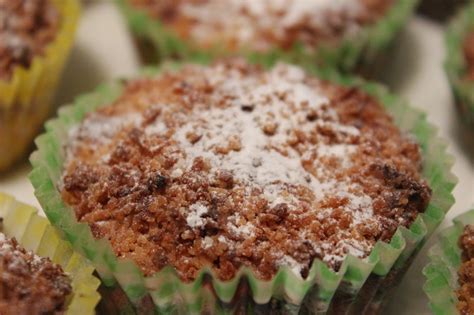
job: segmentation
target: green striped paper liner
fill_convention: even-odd
[[[367,259],[362,260],[348,255],[337,273],[320,260],[315,260],[306,279],[302,279],[287,268],[281,268],[270,281],[263,281],[256,278],[250,269],[243,267],[232,281],[221,281],[208,269],[203,269],[195,281],[188,283],[180,281],[175,271],[168,266],[151,277],[145,277],[136,265],[130,260],[117,259],[107,241],[94,239],[88,224],[77,222],[74,211],[62,201],[58,186],[65,157],[64,149],[69,130],[80,122],[88,112],[113,102],[121,93],[124,84],[119,81],[99,87],[96,91],[78,98],[72,105],[64,107],[59,111],[58,118],[46,123],[46,132],[35,140],[38,148],[30,158],[33,168],[30,177],[37,197],[50,221],[61,230],[74,247],[94,263],[104,283],[111,286],[117,281],[134,304],[139,306],[151,296],[158,313],[195,313],[210,309],[219,313],[229,313],[237,307],[243,307],[248,311],[255,311],[264,306],[283,308],[289,313],[296,313],[302,307],[313,312],[324,313],[329,309],[335,293],[343,291],[351,297],[348,307],[365,307],[357,295],[361,289],[365,293],[371,292],[372,288],[364,285],[369,277],[377,282],[372,299],[379,301],[385,294],[385,281],[403,270],[411,260],[412,256],[442,220],[454,201],[452,191],[457,181],[450,171],[453,161],[452,157],[446,153],[446,144],[436,136],[436,128],[427,122],[424,114],[411,108],[402,100],[389,93],[383,87],[356,79],[343,77],[330,70],[314,70],[315,75],[338,84],[362,89],[380,101],[393,116],[396,123],[401,129],[414,135],[420,143],[424,158],[424,176],[433,190],[433,197],[425,213],[419,215],[409,229],[400,226],[389,243],[378,242]],[[156,75],[158,71],[148,71],[147,75]]]
[[[470,32],[474,32],[474,2],[471,1],[470,4],[461,9],[456,17],[451,20],[446,33],[446,40],[447,53],[445,63],[445,70],[457,105],[464,119],[470,124],[474,124],[474,82],[464,78],[467,70],[467,64],[464,53],[463,46],[465,38]]]
[[[385,55],[398,34],[407,22],[420,0],[409,0],[393,1],[392,7],[375,23],[363,27],[355,33],[330,43],[323,43],[308,52],[302,44],[295,44],[291,49],[283,50],[275,47],[264,53],[256,52],[249,48],[242,49],[238,51],[230,52],[217,45],[209,49],[198,48],[196,44],[181,38],[172,30],[166,27],[158,20],[153,18],[146,12],[130,4],[128,0],[115,0],[120,8],[129,25],[131,31],[142,50],[143,55],[147,55],[148,61],[164,60],[170,58],[175,59],[196,61],[209,60],[225,56],[234,55],[247,56],[251,61],[267,64],[278,60],[305,65],[315,65],[338,69],[342,72],[348,72],[357,71],[371,75],[376,70],[374,66]]]
[[[84,257],[74,251],[69,243],[61,239],[56,228],[52,227],[46,218],[39,216],[35,208],[17,201],[12,197],[6,194],[0,192],[0,216],[3,220],[1,231],[9,238],[15,238],[21,246],[28,250],[32,251],[36,254],[43,257],[49,257],[53,263],[61,265],[63,269],[69,276],[71,280],[72,292],[67,301],[66,315],[90,315],[95,314],[95,308],[101,297],[97,291],[100,284],[100,280],[93,276],[94,268]]]
[[[435,315],[454,314],[460,314],[456,308],[458,301],[456,291],[459,287],[458,280],[458,272],[462,263],[462,251],[458,244],[458,241],[463,232],[465,225],[474,224],[474,209],[473,209],[457,217],[453,221],[453,226],[444,230],[440,233],[436,244],[430,249],[429,253],[430,263],[423,269],[423,273],[426,277],[426,281],[423,289],[430,300],[429,305],[432,311]]]

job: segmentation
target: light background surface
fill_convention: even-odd
[[[452,104],[452,97],[442,67],[445,53],[444,48],[443,27],[422,18],[415,18],[408,24],[385,72],[379,74],[393,91],[408,99],[413,105],[427,112],[429,120],[440,128],[440,133],[449,143],[449,152],[455,156],[456,162],[453,170],[459,179],[459,183],[454,192],[456,203],[440,228],[448,226],[452,218],[474,206],[474,128],[470,131],[459,123],[459,118]],[[102,82],[110,81],[116,78],[134,76],[139,68],[139,62],[125,24],[112,1],[98,1],[90,1],[83,9],[83,15],[72,54],[65,71],[56,99],[56,104],[65,104],[72,101],[76,95],[89,91]],[[385,314],[430,314],[427,304],[427,300],[422,291],[424,279],[420,271],[427,262],[426,252],[436,237],[432,237],[420,253],[398,288]],[[30,169],[26,162],[0,178],[0,191],[10,193],[20,200],[40,207],[33,194],[33,189],[26,177]]]

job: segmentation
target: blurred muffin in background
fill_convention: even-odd
[[[467,35],[464,40],[463,45],[463,51],[466,63],[466,71],[465,78],[470,81],[474,83],[474,26]]]
[[[422,0],[418,10],[423,14],[438,21],[443,21],[449,18],[455,13],[456,9],[467,3],[467,0]]]
[[[0,171],[4,171],[18,159],[22,157],[30,146],[33,139],[50,112],[53,93],[72,43],[79,12],[79,3],[75,0],[2,0],[0,4]]]
[[[92,275],[94,268],[79,254],[73,251],[70,245],[61,239],[56,229],[51,226],[47,219],[37,214],[37,209],[17,201],[13,197],[0,192],[0,314],[5,315],[29,314],[36,315],[55,314],[53,315],[67,314],[72,315],[77,314],[92,315],[100,297],[97,289],[100,283],[98,279]]]
[[[456,104],[461,114],[461,116],[467,123],[474,124],[474,3],[471,3],[460,10],[450,23],[446,35],[447,57],[446,56],[445,68],[454,96]]]
[[[2,276],[0,280],[0,313],[5,315],[12,314],[64,314],[67,306],[66,300],[72,291],[71,280],[63,270],[61,266],[53,263],[47,258],[43,258],[30,251],[25,250],[17,241],[15,238],[7,238],[4,234],[0,232],[0,270]]]
[[[337,68],[342,71],[365,70],[373,68],[375,60],[381,57],[394,40],[397,34],[410,16],[418,1],[414,0],[401,1],[397,0],[312,0],[305,1],[289,0],[280,1],[272,0],[255,1],[251,0],[207,0],[203,1],[185,0],[174,1],[142,0],[117,0],[128,21],[144,60],[148,62],[166,58],[194,58],[198,59],[237,54],[249,57],[255,61],[267,64],[277,59],[304,64],[310,64]]]
[[[429,305],[434,314],[454,314],[465,315],[474,313],[474,208],[456,217],[453,221],[453,225],[439,233],[438,240],[429,252],[430,263],[422,270],[426,278],[426,282],[423,288],[430,301]]]

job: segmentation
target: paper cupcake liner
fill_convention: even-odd
[[[312,66],[316,65],[338,69],[344,72],[357,71],[369,75],[374,71],[374,63],[382,59],[383,55],[388,49],[413,12],[419,0],[394,1],[392,6],[385,15],[372,25],[363,27],[353,36],[348,36],[332,44],[322,44],[311,52],[306,52],[302,46],[297,44],[292,49],[286,50],[275,48],[263,53],[260,53],[246,49],[235,52],[230,52],[218,46],[204,50],[194,46],[190,43],[178,37],[172,30],[168,29],[159,21],[150,17],[145,11],[135,8],[126,0],[116,0],[128,23],[132,32],[135,36],[135,41],[144,61],[148,62],[166,59],[183,59],[195,61],[209,60],[219,57],[236,54],[247,57],[253,61],[265,63],[281,60],[289,62]]]
[[[53,262],[61,265],[63,269],[70,277],[72,281],[72,294],[68,298],[66,314],[72,315],[87,314],[95,314],[95,307],[101,298],[97,290],[100,282],[97,278],[93,276],[94,268],[87,260],[80,255],[74,252],[71,246],[65,241],[60,238],[56,229],[50,225],[46,218],[39,216],[36,209],[32,207],[17,201],[12,197],[0,192],[0,216],[3,220],[3,225],[2,232],[9,238],[16,238],[20,245],[26,249],[32,251],[36,254],[43,257],[49,257]]]
[[[115,286],[109,287],[103,285],[99,287],[99,292],[102,298],[100,302],[96,308],[97,314],[117,314],[124,315],[147,314],[147,312],[141,312],[140,310],[136,310],[133,306],[123,290],[119,286]],[[148,307],[149,310],[153,309],[153,307]]]
[[[35,57],[29,68],[16,67],[9,82],[0,80],[0,171],[6,170],[9,166],[22,156],[32,143],[40,128],[51,112],[52,98],[66,59],[71,48],[78,19],[80,9],[78,0],[52,0],[53,5],[58,8],[61,18],[61,26],[56,35],[55,39],[46,47],[44,55]]]
[[[459,11],[459,14],[451,21],[446,34],[447,58],[445,62],[445,68],[451,88],[455,98],[456,104],[461,112],[461,116],[469,123],[474,123],[474,82],[465,79],[464,77],[466,72],[467,66],[463,50],[463,44],[466,37],[470,32],[474,31],[474,3],[471,2],[468,6]]]
[[[458,302],[456,291],[459,287],[458,280],[458,272],[462,263],[462,251],[458,244],[458,241],[463,232],[465,226],[469,224],[474,224],[474,209],[456,217],[453,221],[454,225],[446,229],[440,233],[437,244],[432,247],[429,252],[430,263],[422,270],[426,278],[426,282],[423,288],[430,301],[429,305],[434,314],[459,314],[456,306]]]
[[[281,268],[270,281],[258,280],[250,268],[242,268],[232,281],[220,281],[209,268],[202,270],[194,282],[186,283],[181,281],[172,267],[166,267],[151,277],[145,277],[135,263],[129,260],[117,259],[108,241],[94,239],[88,224],[77,222],[74,211],[63,202],[58,188],[65,156],[64,148],[66,144],[68,131],[82,120],[85,114],[114,101],[121,93],[123,86],[120,82],[102,86],[92,93],[80,97],[71,105],[60,109],[59,117],[46,123],[46,133],[36,139],[38,149],[30,159],[34,168],[30,176],[36,195],[51,222],[61,230],[74,247],[92,261],[106,284],[112,286],[116,280],[134,304],[138,307],[154,309],[161,313],[198,313],[205,310],[221,313],[243,310],[261,313],[278,311],[293,314],[301,310],[313,313],[336,312],[343,302],[345,311],[356,314],[363,309],[379,309],[387,295],[403,274],[413,256],[433,230],[442,220],[454,201],[452,193],[456,180],[450,171],[453,160],[446,152],[446,145],[436,135],[436,129],[426,121],[425,115],[409,107],[405,102],[390,94],[383,87],[356,79],[344,78],[331,71],[316,70],[317,75],[321,78],[343,85],[362,89],[380,101],[393,116],[398,126],[416,137],[423,152],[424,166],[423,174],[433,190],[433,197],[425,213],[419,215],[410,228],[399,227],[389,243],[379,241],[366,259],[361,259],[348,255],[337,273],[320,260],[315,260],[306,279],[294,274],[288,267]],[[150,296],[155,305],[150,304]]]

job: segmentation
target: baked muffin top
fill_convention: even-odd
[[[32,252],[26,250],[19,245],[15,239],[7,239],[4,234],[0,232],[0,314],[6,315],[31,314],[63,314],[66,307],[66,298],[72,292],[71,285],[71,281],[59,265],[52,263],[49,258],[43,258],[36,255]]]
[[[459,288],[457,292],[458,301],[457,308],[462,315],[472,314],[474,311],[474,302],[473,298],[474,286],[474,225],[466,225],[462,234],[459,240],[459,245],[462,251],[462,263],[458,274],[459,276]]]
[[[464,55],[467,65],[466,78],[469,80],[474,81],[474,30],[467,35],[465,40],[464,41],[464,48],[463,46]]]
[[[82,122],[70,131],[61,186],[63,198],[74,210],[78,219],[89,224],[95,237],[109,239],[117,256],[133,259],[148,276],[167,265],[173,266],[183,280],[193,280],[204,266],[211,266],[220,279],[231,279],[242,265],[251,267],[259,278],[270,279],[280,266],[287,266],[305,278],[314,259],[321,259],[336,271],[348,253],[360,258],[367,257],[378,240],[389,241],[398,226],[408,226],[427,206],[432,192],[420,175],[422,164],[419,146],[410,136],[402,133],[377,101],[356,88],[337,86],[308,75],[299,67],[280,63],[269,71],[238,60],[226,60],[207,66],[190,65],[152,77],[129,81],[116,101],[88,114]]]
[[[58,30],[60,22],[59,11],[52,5],[51,0],[0,0],[0,80],[9,80],[14,70],[17,66],[28,68],[35,56],[44,54],[46,46],[54,39]]]
[[[355,33],[363,26],[372,24],[385,14],[392,4],[393,0],[261,0],[257,1],[253,0],[127,0],[133,5],[148,12],[152,17],[158,19],[166,27],[173,30],[179,37],[191,41],[199,47],[204,48],[219,46],[232,50],[243,48],[260,51],[265,51],[275,47],[286,49],[293,47],[296,43],[303,44],[306,49],[311,49],[323,42],[330,42]]]

